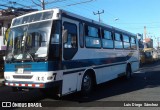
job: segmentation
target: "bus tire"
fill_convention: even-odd
[[[89,73],[85,73],[82,80],[81,93],[83,96],[87,95],[92,91],[93,87],[93,78],[91,74]]]
[[[132,76],[132,72],[131,67],[128,63],[126,70],[125,79],[129,80]]]
[[[15,92],[22,91],[20,88],[16,87],[12,87],[12,92]]]
[[[42,88],[40,89],[39,89],[43,96],[46,97],[53,98],[57,100],[60,100],[61,98],[62,97],[57,95],[57,91],[56,88]]]

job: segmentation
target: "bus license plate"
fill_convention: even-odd
[[[19,74],[23,74],[24,70],[23,68],[18,68],[17,73]]]

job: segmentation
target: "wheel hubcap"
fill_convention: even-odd
[[[87,74],[84,78],[83,82],[83,86],[85,90],[89,90],[91,85],[91,79]]]

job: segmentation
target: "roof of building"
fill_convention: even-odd
[[[15,17],[17,16],[13,15],[8,15],[6,16],[0,15],[0,20],[6,20],[4,21],[9,20],[11,20]]]

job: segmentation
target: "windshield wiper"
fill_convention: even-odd
[[[33,62],[35,62],[35,61],[32,55],[30,55],[32,54],[28,52],[28,51],[25,52],[29,55]]]
[[[25,43],[23,53],[25,53],[29,55],[33,62],[35,62],[34,58],[31,53],[28,52],[28,46],[26,44],[26,37],[24,41],[25,42],[24,45]]]

